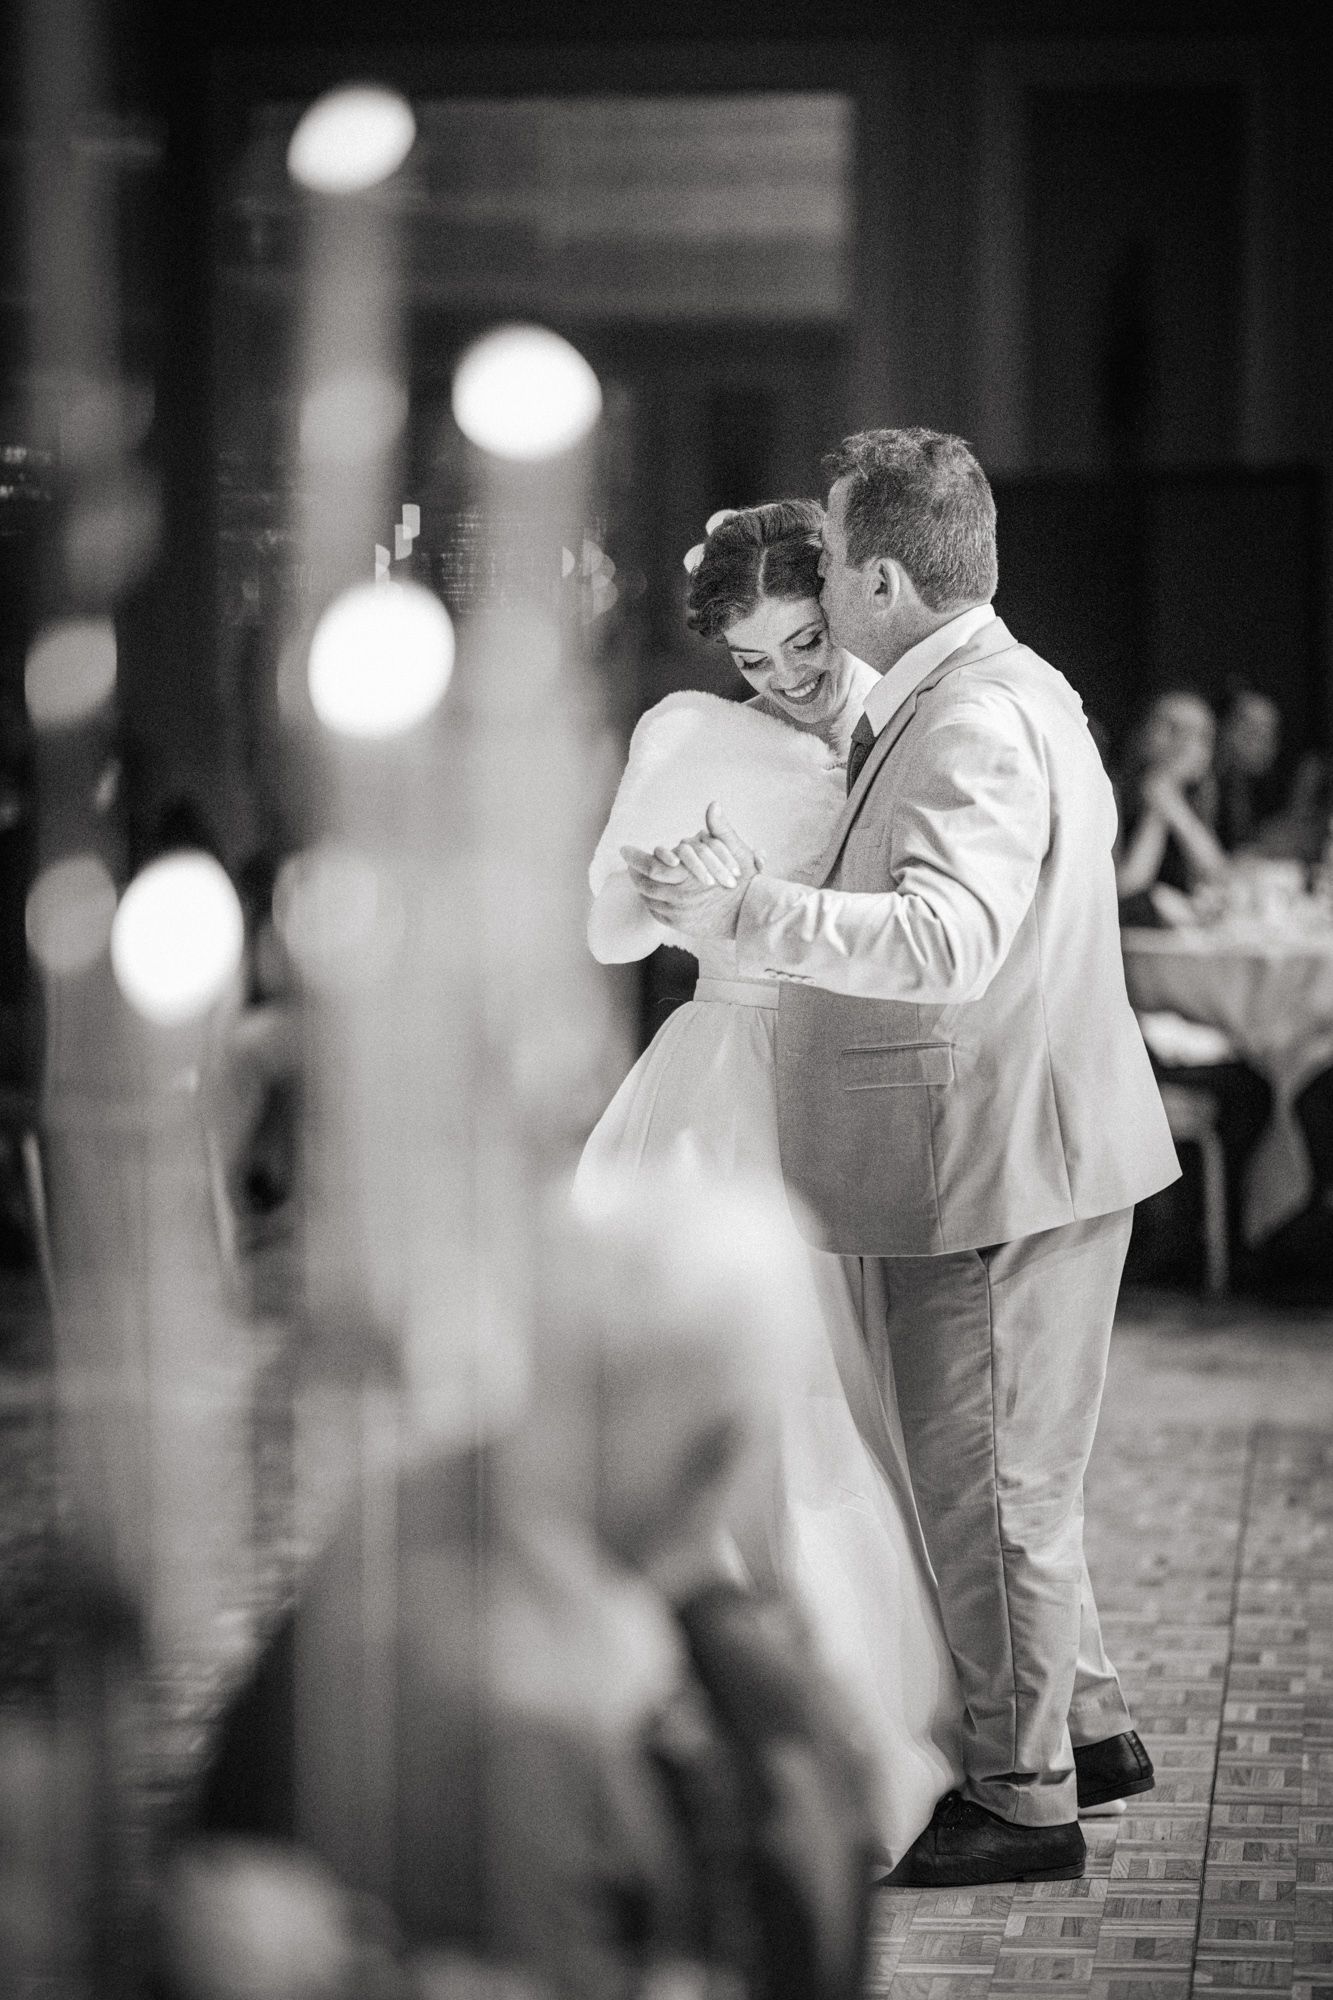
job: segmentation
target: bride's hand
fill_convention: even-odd
[[[705,886],[737,887],[739,883],[762,870],[764,860],[733,827],[719,805],[712,803],[707,809],[706,826],[688,840],[679,843],[673,855]]]
[[[632,882],[651,914],[662,924],[692,937],[735,937],[740,907],[752,879],[762,868],[762,859],[735,831],[715,803],[708,808],[706,830],[694,840],[651,853],[629,846],[620,848]]]
[[[674,853],[679,862],[696,881],[707,887],[736,888],[742,872],[734,857],[723,843],[712,839],[705,829],[678,843]]]

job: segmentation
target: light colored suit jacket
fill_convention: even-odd
[[[1112,859],[1117,817],[1112,792],[1073,688],[995,620],[926,677],[878,737],[821,858],[802,884],[757,876],[742,901],[737,942],[740,973],[781,980],[777,1033],[780,1143],[785,1180],[822,1221],[826,1247],[845,1254],[922,1256],[995,1244],[1131,1205],[1176,1179],[1179,1169],[1150,1063],[1125,990]]]

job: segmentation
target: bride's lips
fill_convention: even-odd
[[[827,677],[822,671],[792,687],[776,688],[774,692],[778,699],[793,706],[801,707],[813,705],[821,692]]]

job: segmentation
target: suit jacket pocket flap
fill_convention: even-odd
[[[837,1057],[839,1083],[844,1090],[858,1090],[946,1085],[954,1081],[953,1045],[943,1042],[918,1043],[842,1048]]]

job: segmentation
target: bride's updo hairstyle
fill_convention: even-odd
[[[818,569],[823,508],[813,500],[790,499],[768,503],[727,514],[707,536],[701,556],[691,574],[687,596],[687,624],[705,639],[714,639],[752,612],[763,597],[791,600],[818,599],[820,588]]]

